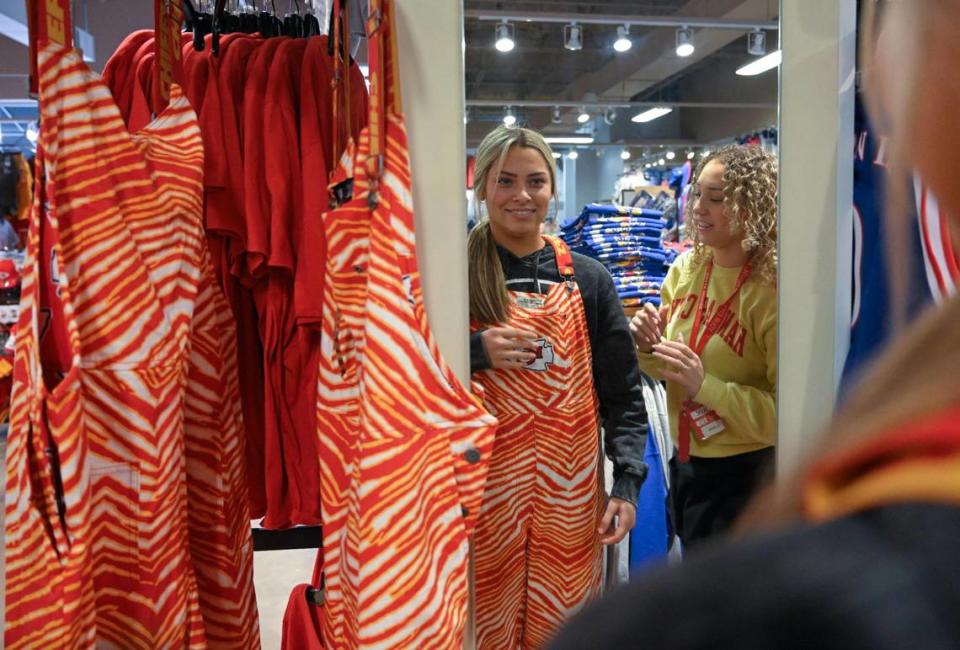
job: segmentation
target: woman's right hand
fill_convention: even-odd
[[[492,327],[481,332],[481,341],[493,369],[520,369],[531,363],[536,357],[536,353],[539,347],[536,343],[537,335],[530,331],[508,327]]]
[[[668,307],[662,306],[658,311],[651,303],[645,303],[634,315],[629,323],[629,327],[639,351],[643,353],[651,353],[654,345],[660,342],[663,332],[667,317]]]

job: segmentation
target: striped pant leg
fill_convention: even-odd
[[[497,430],[483,499],[474,538],[476,614],[477,646],[478,650],[512,650],[518,647],[523,634],[526,605],[528,532],[535,478],[535,459],[531,433],[533,417],[528,415],[497,415],[500,425]]]
[[[536,487],[527,550],[528,573],[526,625],[522,648],[542,648],[566,620],[575,614],[591,599],[599,594],[602,572],[602,552],[597,531],[605,500],[600,479],[599,440],[593,408],[554,412],[539,416],[536,425]]]

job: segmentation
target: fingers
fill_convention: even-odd
[[[679,372],[666,369],[661,369],[660,374],[662,378],[682,385],[683,379],[683,375]]]
[[[637,344],[647,348],[660,340],[662,331],[662,326],[659,315],[650,304],[645,304],[641,309],[636,312],[630,322],[629,326],[632,334]]]
[[[518,339],[523,339],[533,341],[540,338],[538,334],[532,331],[520,328],[506,327],[495,328],[498,334],[507,338]]]
[[[501,369],[515,369],[522,368],[530,364],[536,358],[535,354],[529,352],[517,350],[505,350],[491,357],[491,362],[494,368]]]
[[[675,341],[663,340],[658,343],[657,347],[665,350],[675,351],[689,358],[696,355],[686,343],[679,341]]]
[[[608,504],[604,519],[609,515],[610,519],[606,527],[598,530],[601,544],[608,545],[619,543],[635,525],[636,517],[635,506],[628,502],[617,498],[612,498]],[[615,516],[616,526],[613,526]]]
[[[634,505],[626,501],[622,501],[617,520],[618,524],[615,532],[621,540],[634,528],[636,521],[636,509]]]
[[[607,505],[597,530],[598,534],[602,536],[602,537],[609,533],[607,532],[611,529],[614,517],[618,509],[616,504],[611,500]]]
[[[689,348],[686,349],[680,348],[675,345],[668,345],[669,342],[661,342],[653,346],[653,354],[658,358],[668,361],[678,361],[682,367],[688,366],[692,358],[687,352]]]

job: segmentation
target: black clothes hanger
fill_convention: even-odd
[[[212,33],[213,25],[213,15],[203,11],[203,5],[200,1],[198,9],[192,11],[194,15],[192,28],[193,36],[193,44],[194,50],[199,52],[205,50],[205,35]]]
[[[226,0],[216,0],[212,23],[212,32],[211,51],[214,57],[219,56],[220,35],[224,33]]]
[[[303,18],[304,22],[304,36],[309,37],[318,36],[322,34],[320,22],[317,17],[312,13],[312,6],[307,8],[306,12]]]
[[[302,16],[300,14],[300,6],[298,0],[293,0],[296,9],[285,17],[283,23],[283,35],[293,38],[299,38],[304,36],[304,24]]]
[[[322,606],[325,601],[325,593],[323,588],[308,587],[305,593],[306,599],[308,603],[318,606]]]
[[[253,11],[245,10],[240,14],[239,19],[240,22],[239,31],[248,34],[252,34],[259,31],[259,27],[256,3],[255,1],[253,4]]]
[[[271,0],[272,13],[267,11],[260,11],[258,15],[258,30],[264,38],[276,37],[282,35],[282,24],[276,15],[276,9],[274,0]]]
[[[198,13],[191,0],[182,0],[182,7],[184,15],[184,31],[192,32],[194,30],[194,26],[196,22],[197,14]]]

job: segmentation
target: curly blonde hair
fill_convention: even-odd
[[[742,230],[744,237],[741,244],[745,252],[749,254],[754,271],[771,284],[776,284],[777,264],[777,161],[773,155],[756,146],[729,145],[712,152],[699,163],[693,177],[695,182],[707,164],[715,160],[723,164],[724,198],[724,207],[730,218],[730,225],[733,230]],[[700,240],[698,231],[692,228],[694,245],[693,258],[694,264],[700,264],[708,258],[707,247]],[[687,204],[685,216],[688,224],[691,221],[695,200],[689,200]]]

